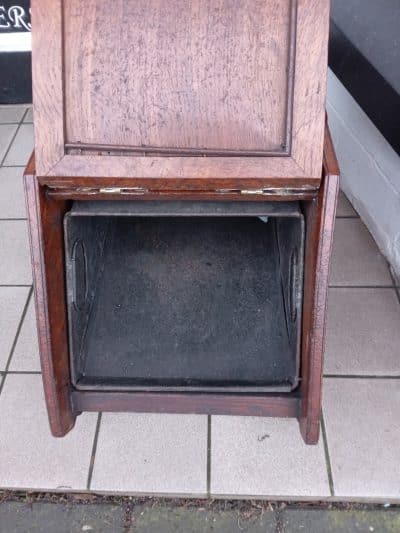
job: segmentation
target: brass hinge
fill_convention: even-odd
[[[104,194],[111,194],[115,195],[122,194],[120,195],[127,194],[139,194],[137,195],[145,194],[149,192],[149,190],[141,187],[106,187],[98,189],[98,192]]]
[[[265,194],[265,189],[246,189],[244,190],[240,190],[240,194],[245,195],[260,195]]]
[[[262,195],[266,196],[271,195],[280,195],[284,196],[295,195],[301,195],[308,192],[312,192],[316,190],[316,188],[311,186],[312,187],[290,188],[284,187],[276,188],[276,187],[257,189],[218,189],[215,191],[219,194],[229,194],[252,195]]]

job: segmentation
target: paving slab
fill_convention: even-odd
[[[22,119],[27,108],[22,106],[16,105],[0,105],[0,124],[19,123]]]
[[[23,188],[23,168],[17,167],[5,167],[0,169],[0,188],[1,192],[0,197],[0,219],[26,218],[25,202]]]
[[[33,124],[22,124],[19,129],[4,161],[4,165],[9,166],[25,166],[27,163],[32,153],[34,145]]]
[[[207,490],[207,417],[200,415],[184,415],[133,413],[122,414],[116,413],[104,413],[102,417],[92,478],[91,490],[99,491],[144,494],[205,495]]]
[[[400,306],[395,289],[387,288],[378,289],[372,288],[331,288],[329,292],[327,329],[325,359],[325,374],[349,375],[400,376]]]
[[[12,140],[18,127],[18,124],[0,124],[0,165],[3,160],[6,154]]]
[[[335,226],[330,277],[330,285],[351,286],[392,286],[393,283],[390,274],[386,261],[379,251],[371,235],[361,220],[356,218],[349,219],[337,218]]]
[[[18,338],[11,361],[9,370],[13,371],[36,372],[41,370],[39,352],[36,321],[34,299],[31,298]]]
[[[340,217],[358,217],[357,213],[354,209],[350,202],[345,195],[343,191],[340,190],[339,192],[337,210],[337,216]]]
[[[77,490],[86,490],[97,419],[97,413],[85,413],[79,416],[73,430],[64,438],[54,438],[50,433],[44,399],[41,376],[28,374],[7,374],[0,397],[0,488],[15,489],[60,490],[64,491]]]
[[[400,531],[400,513],[395,511],[385,510],[341,510],[337,509],[329,510],[303,510],[299,509],[293,510],[284,510],[282,514],[283,533],[394,533]]]
[[[253,513],[255,516],[247,517],[240,512],[235,510],[225,511],[210,511],[205,509],[176,507],[140,507],[134,509],[132,520],[133,531],[136,533],[206,533],[210,532],[221,533],[239,533],[243,532],[260,533],[275,533],[276,529],[276,522],[275,513],[271,511]]]
[[[0,285],[30,285],[32,282],[32,275],[29,251],[29,243],[27,222],[24,220],[0,220]]]
[[[103,533],[122,533],[124,529],[125,512],[121,506],[110,504],[78,504],[46,503],[2,502],[0,506],[0,532],[5,533],[80,533],[84,532]]]
[[[339,498],[398,502],[400,498],[400,465],[399,461],[400,423],[399,411],[400,401],[400,379],[368,379],[324,378],[323,409],[333,480],[335,496]]]
[[[33,111],[32,107],[29,107],[24,119],[24,123],[33,123]]]
[[[329,485],[322,437],[317,446],[307,446],[302,439],[297,421],[293,419],[274,419],[255,417],[212,416],[211,429],[211,495],[228,497],[238,495],[255,497],[259,496],[273,499],[277,497],[309,497],[324,498],[330,495]]]
[[[25,306],[29,292],[29,288],[25,287],[0,287],[0,366],[0,370],[6,370],[6,367],[15,338],[21,318],[23,310]]]

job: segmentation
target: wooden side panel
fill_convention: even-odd
[[[63,216],[67,208],[67,202],[47,199],[43,188],[39,185],[30,163],[24,178],[29,227],[38,334],[42,371],[46,402],[51,430],[54,436],[63,436],[73,427],[75,420],[70,401],[70,385],[68,351],[67,320],[65,301],[63,235]]]
[[[339,182],[338,167],[329,133],[327,132],[325,142],[324,165],[324,176],[318,198],[310,202],[305,203],[306,227],[306,248],[303,313],[302,364],[301,373],[302,377],[301,388],[302,402],[300,420],[301,431],[306,444],[317,444],[319,436],[323,363],[329,270]]]
[[[32,70],[34,101],[35,142],[36,160],[36,171],[38,175],[46,175],[64,155],[64,122],[62,54],[63,50],[62,35],[62,0],[31,0],[31,13],[33,30],[32,35]]]
[[[296,53],[295,78],[293,101],[292,157],[302,169],[305,176],[320,177],[324,142],[326,90],[326,82],[328,58],[329,12],[330,0],[298,0],[298,15]]]

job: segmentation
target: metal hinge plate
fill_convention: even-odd
[[[145,194],[149,192],[149,190],[144,188],[138,187],[122,187],[124,188],[116,187],[104,187],[106,188],[102,188],[98,189],[98,192],[104,194],[111,194],[115,195],[121,194],[119,195],[130,194],[128,195],[135,194],[139,194],[137,195]]]
[[[218,189],[215,191],[219,194],[231,194],[267,196],[272,195],[279,195],[286,196],[301,195],[308,192],[308,193],[316,190],[316,188],[312,186],[299,188],[293,188],[281,187],[275,188],[273,187],[269,188],[255,189]]]

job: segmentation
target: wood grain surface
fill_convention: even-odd
[[[64,248],[63,217],[69,205],[68,201],[55,201],[47,198],[45,188],[39,185],[35,173],[33,156],[27,167],[24,177],[26,204],[27,208],[30,242],[39,348],[45,397],[52,435],[59,437],[63,436],[74,426],[76,415],[72,410],[70,394],[69,350],[68,345],[68,329],[65,296]]]
[[[260,149],[280,152],[285,144],[288,66],[290,35],[290,1],[272,0],[174,0],[170,1],[148,0],[114,0],[111,10],[110,2],[97,0],[69,0],[64,3],[66,136],[68,141],[110,145],[229,149]]]
[[[299,418],[302,435],[306,443],[314,444],[318,441],[321,405],[322,376],[328,278],[338,187],[339,170],[328,128],[325,137],[323,176],[322,185],[318,195],[309,200],[304,193],[302,204],[306,219],[306,242],[301,364],[301,385],[294,393],[283,395],[272,394],[236,396],[232,394],[218,395],[182,393],[176,394],[116,393],[93,391],[78,391],[73,389],[70,378],[66,307],[62,218],[68,207],[68,200],[75,195],[79,196],[79,190],[72,189],[52,198],[46,186],[41,186],[35,174],[33,157],[26,170],[25,183],[30,231],[39,339],[45,394],[51,429],[54,435],[62,436],[72,428],[76,415],[83,410],[163,412],[182,412],[263,416],[290,416]]]
[[[324,174],[318,197],[312,201],[303,203],[307,229],[306,236],[305,269],[304,276],[303,325],[302,339],[301,398],[300,428],[305,442],[309,444],[317,444],[319,437],[320,427],[323,362],[325,343],[325,335],[329,272],[339,184],[339,170],[329,130],[327,128],[325,137],[324,160]]]
[[[322,156],[329,14],[329,0],[172,0],[168,3],[157,0],[117,0],[112,4],[105,0],[32,0],[33,35],[34,107],[37,167],[38,177],[78,177],[82,176],[161,179],[168,182],[197,176],[201,180],[230,178],[233,187],[236,178],[263,178],[265,186],[275,179],[296,178],[300,187],[303,179],[319,180]],[[193,148],[197,156],[205,149],[207,157],[190,157]],[[241,157],[231,157],[233,149]],[[181,157],[178,149],[186,150]],[[165,151],[157,154],[157,147]]]

